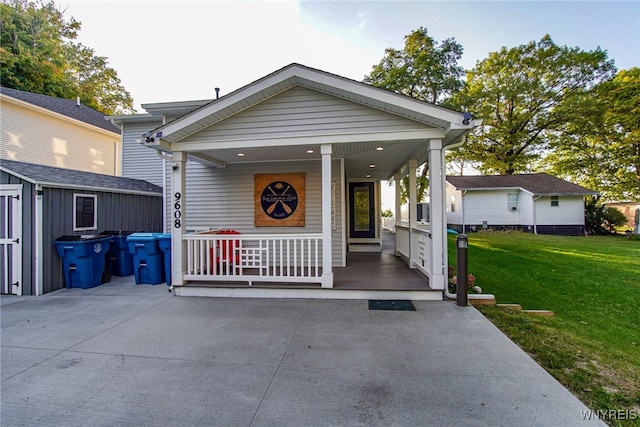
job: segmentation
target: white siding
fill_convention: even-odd
[[[163,160],[158,154],[157,150],[145,146],[139,142],[143,134],[161,125],[161,118],[157,122],[143,123],[128,123],[123,125],[123,159],[122,176],[124,177],[145,180],[159,186],[163,186]]]
[[[211,168],[192,161],[187,162],[186,193],[186,229],[191,230],[204,228],[221,229],[233,229],[245,233],[287,234],[306,233],[322,233],[321,198],[321,161],[269,163],[230,165],[225,168]],[[305,227],[254,227],[254,175],[269,173],[275,174],[296,173],[305,172]],[[340,175],[340,160],[333,160],[332,165],[332,179],[336,184],[336,226],[333,232],[332,252],[334,266],[342,266],[342,201],[340,197],[342,189],[342,179]],[[169,220],[171,209],[169,196],[166,207],[167,223],[172,224]]]
[[[536,202],[536,221],[537,225],[584,225],[584,204],[582,196],[559,196],[559,205],[556,207],[551,207],[551,198],[548,196],[539,198]]]
[[[120,135],[69,120],[9,102],[2,102],[2,125],[0,135],[0,158],[43,165],[110,175],[118,175],[120,171],[119,155],[120,149]]]
[[[465,194],[464,199],[464,209],[465,223],[470,225],[475,224],[481,224],[485,221],[490,225],[521,225],[520,218],[521,207],[516,211],[508,211],[508,193],[518,193],[518,190],[492,190],[490,191],[470,191]],[[522,198],[519,194],[519,203]]]
[[[237,114],[185,139],[183,143],[220,141],[231,138],[236,139],[254,139],[316,135],[320,133],[334,135],[348,133],[402,130],[429,129],[427,126],[371,108],[305,88],[295,87],[270,99]]]
[[[534,213],[534,201],[533,196],[531,193],[520,191],[519,194],[519,205],[520,225],[527,226],[532,226],[534,221],[533,217]]]
[[[445,203],[447,219],[447,224],[463,225],[462,206],[462,192],[455,189],[453,185],[447,182],[446,181],[445,194]],[[456,203],[455,204],[456,211],[452,211],[452,203]]]

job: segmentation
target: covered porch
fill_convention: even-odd
[[[142,143],[161,152],[167,158],[168,224],[172,235],[172,285],[177,295],[299,297],[302,293],[313,298],[370,298],[370,292],[388,293],[396,298],[412,295],[411,299],[441,299],[446,286],[446,228],[444,202],[444,157],[446,148],[459,145],[475,124],[467,115],[294,63],[240,89],[170,121],[144,135]],[[382,231],[380,186],[383,179],[396,181],[396,212],[400,212],[400,180],[409,175],[409,221],[387,234]],[[431,224],[419,226],[415,210],[416,168],[427,161],[429,167],[431,206]],[[150,105],[147,110],[167,113],[171,105]],[[393,250],[384,240],[393,240]]]

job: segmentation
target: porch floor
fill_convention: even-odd
[[[395,255],[395,235],[388,231],[382,230],[382,251],[377,253],[352,252],[347,254],[347,267],[338,268],[334,267],[334,289],[349,289],[358,290],[362,289],[373,290],[430,290],[428,278],[416,270],[409,268],[407,264]]]

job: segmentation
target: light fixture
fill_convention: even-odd
[[[366,174],[365,177],[367,178],[371,178],[371,174]]]
[[[374,168],[377,166],[374,164],[370,164],[369,166],[370,168]]]
[[[314,150],[310,149],[305,152],[308,154],[313,154],[314,152]]]
[[[246,155],[243,153],[238,153],[237,156],[239,157],[243,157]]]
[[[384,149],[384,147],[380,146],[379,146],[375,149],[378,151],[383,151]]]

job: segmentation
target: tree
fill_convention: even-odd
[[[385,55],[379,64],[375,65],[369,75],[364,77],[364,82],[379,87],[409,96],[413,98],[436,104],[445,104],[451,96],[459,91],[463,84],[464,68],[458,65],[463,52],[462,46],[451,37],[440,42],[429,36],[426,28],[421,27],[404,37],[405,44],[402,50],[390,48],[385,50]],[[417,179],[417,187],[418,201],[422,200],[428,187],[428,165],[424,165]],[[408,178],[403,180],[401,185],[402,189],[401,199],[403,203],[408,199],[407,195]]]
[[[115,71],[109,67],[106,58],[95,55],[94,51],[74,42],[82,25],[73,19],[66,21],[63,11],[59,10],[53,1],[3,0],[0,4],[0,67],[2,71],[0,78],[2,86],[30,92],[68,99],[80,98],[81,102],[106,114],[133,113],[133,100],[128,92],[122,87]]]
[[[588,51],[556,45],[547,34],[538,42],[533,42],[510,49],[504,47],[498,52],[491,53],[468,73],[466,85],[453,101],[458,108],[470,111],[474,116],[483,118],[483,125],[469,135],[464,151],[466,158],[477,163],[478,168],[485,173],[510,174],[530,171],[548,148],[550,136],[562,133],[567,124],[579,118],[584,92],[612,77],[615,72],[613,61],[607,59],[607,53],[599,48],[593,51]]]
[[[405,43],[404,48],[400,50],[389,48],[385,50],[385,55],[378,65],[375,65],[369,75],[364,78],[364,82],[435,104],[442,104],[450,97],[461,89],[463,82],[464,68],[458,65],[463,52],[462,46],[453,39],[449,38],[439,42],[429,36],[426,28],[421,27],[404,37]]]
[[[604,200],[637,200],[640,196],[640,68],[634,68],[629,70],[622,70],[611,80],[602,83],[582,95],[582,99],[576,109],[580,115],[566,124],[564,131],[550,138],[553,152],[544,159],[551,173],[569,178],[575,182],[599,192]],[[571,110],[572,105],[564,106]]]

